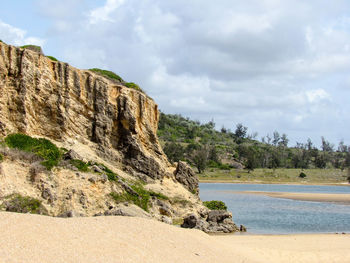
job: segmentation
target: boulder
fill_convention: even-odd
[[[177,167],[174,173],[175,179],[186,187],[189,191],[194,192],[198,194],[198,190],[199,184],[198,186],[199,181],[191,167],[184,162],[180,161],[179,161],[177,165]]]
[[[201,217],[194,214],[191,214],[184,218],[184,223],[180,227],[189,228],[193,228],[201,230],[207,233],[229,233],[234,232],[239,230],[232,220],[232,215],[230,212],[223,210],[211,210],[206,218]]]
[[[80,160],[83,158],[80,155],[73,150],[70,150],[63,155],[63,160],[69,160],[76,159]]]

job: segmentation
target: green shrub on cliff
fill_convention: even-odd
[[[2,154],[0,152],[0,162],[4,161],[2,160],[4,159]]]
[[[79,171],[84,172],[88,172],[89,168],[89,164],[81,160],[77,159],[72,159],[71,161],[70,159],[70,164],[76,167]]]
[[[91,68],[93,69],[89,69],[89,70],[106,77],[112,79],[112,80],[116,80],[120,82],[124,82],[124,80],[118,75],[111,71],[99,69],[100,68]]]
[[[51,56],[45,56],[48,58],[52,60],[53,61],[58,61],[55,57]]]
[[[124,84],[126,85],[125,86],[129,88],[130,88],[143,92],[141,88],[139,87],[140,86],[132,82],[128,82]]]
[[[31,197],[25,196],[23,196],[19,194],[13,194],[4,198],[8,200],[4,201],[3,205],[2,205],[5,210],[11,212],[25,213],[38,214],[47,214],[47,210],[43,207],[40,200]]]
[[[146,190],[141,183],[134,183],[134,184],[130,186],[135,193],[136,194],[132,194],[128,192],[123,192],[125,193],[119,194],[114,192],[110,193],[110,195],[117,203],[124,202],[130,202],[138,206],[144,210],[148,212],[149,210],[149,202],[150,198],[154,196],[155,197],[159,199],[165,200],[169,200],[169,198],[163,194],[152,191]]]
[[[223,201],[213,200],[211,201],[207,201],[203,202],[203,205],[210,209],[211,210],[227,210],[227,207]]]
[[[26,45],[19,47],[25,49],[31,49],[29,50],[35,51],[39,53],[42,53],[42,48],[40,46],[34,45]]]
[[[22,134],[14,134],[8,135],[5,139],[5,143],[11,148],[15,148],[27,152],[31,152],[45,160],[41,164],[50,170],[55,166],[57,166],[61,156],[61,153],[58,147],[48,140],[43,138],[33,138],[27,135]]]

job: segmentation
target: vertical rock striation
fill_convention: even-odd
[[[169,164],[160,146],[156,135],[159,115],[158,108],[154,101],[143,93],[126,87],[89,71],[76,69],[66,63],[54,61],[39,53],[26,49],[17,48],[0,42],[0,135],[4,136],[10,133],[19,132],[31,135],[48,137],[57,141],[63,141],[72,138],[83,143],[89,142],[94,143],[96,153],[110,161],[121,163],[134,171],[148,176],[153,179],[161,179],[166,175]]]

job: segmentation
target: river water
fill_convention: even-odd
[[[303,201],[275,198],[262,195],[247,194],[235,193],[230,191],[255,191],[278,192],[294,192],[317,193],[341,193],[350,194],[350,187],[346,186],[324,186],[302,185],[251,184],[242,184],[200,183],[200,196],[203,201],[214,200],[221,200],[225,202],[228,208],[233,214],[233,219],[237,225],[242,224],[247,227],[249,233],[266,234],[314,233],[335,233],[350,232],[350,205],[346,205],[331,203]]]

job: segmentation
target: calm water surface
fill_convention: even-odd
[[[350,232],[350,205],[345,205],[329,203],[302,201],[274,198],[261,195],[232,193],[226,191],[256,191],[279,192],[331,193],[341,193],[350,194],[350,187],[344,186],[323,186],[301,185],[250,184],[218,184],[204,183],[200,185],[200,196],[203,201],[212,200],[221,200],[225,202],[229,209],[233,214],[233,218],[236,224],[244,224],[250,233],[270,234],[309,233],[319,233]]]

